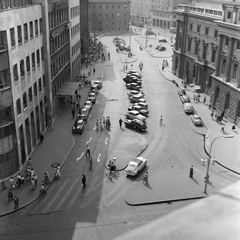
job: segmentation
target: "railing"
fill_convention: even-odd
[[[32,0],[8,0],[6,1],[0,1],[0,11],[2,8],[2,10],[14,8],[19,7],[30,5],[34,4],[33,3]]]

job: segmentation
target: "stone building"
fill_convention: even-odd
[[[94,33],[96,32],[107,33],[112,32],[127,31],[129,30],[130,16],[130,0],[120,0],[116,1],[112,0],[89,0],[89,28],[90,32]]]

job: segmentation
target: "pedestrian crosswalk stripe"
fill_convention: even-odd
[[[67,198],[74,187],[80,179],[79,177],[77,178],[76,178],[68,190],[64,195],[59,203],[55,209],[55,211],[59,210],[63,203],[65,202],[66,198]]]
[[[79,188],[74,195],[68,205],[66,209],[69,210],[72,206],[80,193],[82,190],[82,188]]]
[[[59,196],[63,190],[65,186],[66,186],[69,181],[69,179],[67,179],[63,184],[56,194],[46,207],[43,211],[45,213],[49,210]]]

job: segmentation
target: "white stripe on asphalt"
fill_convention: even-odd
[[[65,186],[66,186],[69,181],[69,179],[67,179],[63,184],[59,190],[58,191],[53,198],[45,208],[43,211],[45,213],[49,210],[54,203],[55,201],[59,196],[63,190]]]
[[[79,161],[82,157],[84,154],[84,152],[83,152],[80,157],[75,160],[78,161]]]
[[[79,177],[75,179],[71,186],[65,194],[64,196],[59,203],[55,209],[55,211],[60,209],[60,208],[70,193],[74,187],[80,179]]]
[[[82,189],[80,186],[79,188],[74,195],[71,200],[66,209],[68,209],[69,210],[72,206],[80,193],[82,190]]]
[[[97,160],[97,162],[100,162],[100,158],[101,154],[99,154]]]
[[[92,137],[90,137],[89,141],[86,142],[86,144],[89,144],[92,139]]]
[[[108,142],[107,144],[108,138],[106,138],[105,143],[107,146]]]

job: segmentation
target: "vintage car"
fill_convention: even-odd
[[[85,121],[87,121],[88,118],[90,113],[90,108],[84,105],[79,109],[78,117],[84,120]]]
[[[134,95],[141,95],[143,97],[146,95],[141,91],[133,90],[128,92],[127,93],[128,97],[130,97]]]
[[[191,115],[191,119],[194,125],[197,126],[202,126],[203,124],[203,122],[200,116],[196,114],[192,114],[194,115]]]
[[[166,47],[165,46],[161,46],[156,50],[161,51],[167,50],[166,49]]]
[[[129,162],[129,163],[125,170],[125,172],[127,175],[134,176],[138,174],[146,165],[147,164],[147,160],[142,157],[137,157],[133,159]]]
[[[140,112],[133,110],[132,111],[128,111],[126,115],[127,118],[130,119],[138,119],[144,122],[146,121],[146,117],[145,117],[142,115],[138,113]]]
[[[148,110],[143,108],[139,105],[134,105],[130,107],[128,107],[128,111],[132,111],[133,110],[137,111],[142,115],[146,117],[148,116],[149,112]]]
[[[159,39],[158,43],[159,42],[167,43],[168,42],[167,39]]]
[[[179,96],[186,95],[186,93],[185,89],[180,88],[178,92],[178,94]]]
[[[90,100],[86,100],[84,103],[85,106],[91,110],[92,108],[92,102]]]
[[[98,90],[102,88],[102,81],[98,80],[92,80],[91,83],[92,81],[92,86],[97,86]]]
[[[134,130],[143,132],[146,131],[147,127],[146,123],[140,120],[136,119],[126,119],[124,122],[126,128],[129,128]]]
[[[190,114],[194,112],[193,107],[191,103],[184,103],[183,106],[185,113]]]
[[[140,94],[138,95],[134,95],[130,97],[129,98],[132,103],[145,102],[146,102],[146,99],[141,96],[143,95]]]
[[[140,90],[141,86],[139,84],[135,83],[128,83],[127,85],[126,83],[126,88],[130,90]]]
[[[147,110],[148,108],[148,104],[146,103],[140,102],[138,103],[134,103],[133,106],[141,106],[142,108]]]
[[[77,119],[76,119],[72,128],[72,133],[77,133],[82,134],[83,131],[85,127],[86,123],[87,122],[82,119],[83,118],[77,117]]]
[[[95,104],[97,95],[95,95],[97,94],[93,92],[89,92],[88,99],[88,100],[92,102],[92,104]]]
[[[188,95],[184,95],[180,96],[180,98],[183,104],[184,103],[188,103],[189,102],[190,104],[190,99]]]

